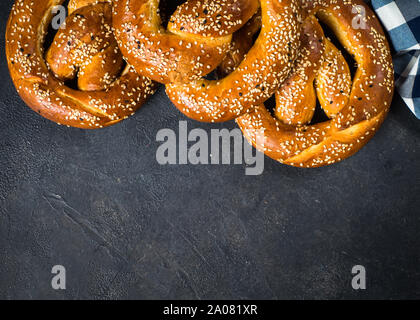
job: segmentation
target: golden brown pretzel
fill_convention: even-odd
[[[224,79],[213,81],[203,79],[186,84],[167,84],[167,93],[171,100],[179,110],[192,119],[205,122],[221,122],[231,120],[245,113],[257,105],[263,103],[273,95],[288,75],[298,52],[301,16],[300,1],[296,0],[261,0],[262,29],[259,36],[255,43],[244,59],[237,68]]]
[[[111,1],[71,0],[69,6],[70,15],[66,20],[65,28],[59,30],[47,55],[48,65],[45,61],[43,49],[44,38],[51,20],[53,7],[62,4],[65,0],[17,0],[14,5],[8,22],[6,34],[6,51],[11,77],[20,96],[32,109],[47,118],[60,124],[88,129],[98,128],[114,124],[133,114],[154,91],[154,84],[148,79],[135,73],[134,69],[128,66],[120,73],[123,61],[111,29]],[[77,75],[79,90],[73,89],[66,85],[65,81],[71,79]]]
[[[275,119],[262,104],[251,112],[237,119],[237,123],[252,144],[272,158],[286,164],[301,167],[319,167],[340,161],[354,154],[370,140],[385,118],[389,109],[393,94],[393,69],[390,51],[385,35],[376,17],[364,3],[358,0],[301,0],[309,17],[315,14],[332,29],[345,48],[353,55],[358,67],[349,93],[349,71],[344,59],[333,45],[323,37],[324,59],[320,61],[316,56],[321,52],[316,39],[311,39],[317,31],[316,22],[312,27],[314,32],[307,37],[306,47],[311,53],[298,62],[307,66],[300,66],[279,92],[283,99],[276,99],[281,105],[277,106]],[[307,88],[312,86],[311,65],[321,63],[316,68],[318,73],[316,82],[319,99],[324,110],[331,120],[317,124],[306,124],[313,113],[315,107],[312,102],[307,110],[303,108],[306,101],[300,94],[289,95],[283,91],[292,88],[291,92],[307,94]],[[357,28],[353,26],[356,6],[362,6],[366,9],[365,28]],[[300,79],[305,79],[309,85],[303,89],[299,88]],[[285,103],[292,107],[293,112],[285,114]],[[263,129],[264,139],[257,140],[258,135]],[[313,101],[312,97],[308,100]]]
[[[258,1],[254,0],[190,0],[179,6],[171,18],[167,30],[163,26],[158,12],[159,6],[159,0],[115,0],[115,13],[113,21],[117,40],[123,54],[138,72],[156,81],[166,84],[172,82],[188,82],[193,79],[199,79],[212,71],[219,65],[228,49],[233,33],[244,25],[251,18],[258,8]]]

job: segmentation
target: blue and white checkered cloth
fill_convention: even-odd
[[[420,119],[420,45],[420,0],[371,0],[372,5],[389,34],[396,53],[394,60],[396,79],[396,86],[399,93],[407,105],[416,116]]]

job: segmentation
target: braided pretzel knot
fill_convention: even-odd
[[[43,44],[49,23],[52,19],[52,11],[55,6],[63,4],[64,0],[17,0],[14,5],[8,22],[6,34],[6,51],[11,77],[22,99],[35,111],[47,118],[60,124],[87,129],[98,128],[115,124],[133,114],[154,91],[154,85],[151,80],[137,74],[132,67],[126,66],[120,75],[123,59],[113,35],[111,26],[112,12],[112,2],[105,0],[71,0],[68,7],[70,15],[66,19],[64,27],[58,31],[46,55],[47,64],[44,59]],[[66,86],[66,81],[72,79],[77,75],[78,90]]]
[[[192,119],[205,122],[222,122],[232,120],[252,109],[256,105],[263,103],[272,96],[287,77],[298,53],[299,45],[299,37],[301,26],[301,9],[299,0],[260,0],[262,28],[257,40],[238,67],[225,78],[213,81],[202,79],[186,84],[176,83],[167,85],[167,94],[178,109]]]
[[[258,8],[258,2],[254,0],[190,0],[179,6],[170,19],[167,30],[161,25],[160,15],[158,14],[159,0],[115,0],[114,28],[117,40],[124,55],[138,72],[164,84],[175,82],[188,82],[194,79],[199,79],[214,70],[220,63],[228,50],[233,33],[239,29],[251,18]]]
[[[308,15],[304,25],[305,30],[302,41],[303,47],[294,72],[277,93],[275,119],[263,105],[258,106],[251,112],[237,119],[238,124],[249,141],[268,156],[285,164],[301,167],[317,167],[332,164],[353,155],[369,141],[385,119],[393,96],[393,69],[390,51],[385,35],[376,17],[364,3],[358,0],[318,0],[314,1],[303,0],[303,5]],[[321,28],[314,17],[314,13],[332,29],[347,51],[351,53],[359,65],[352,84],[349,69],[341,53],[324,36]],[[311,121],[315,108],[315,96],[313,84],[315,82],[319,102],[330,120],[326,122],[313,125],[307,124]],[[365,28],[358,29],[353,27],[356,6],[366,7]],[[254,138],[264,129],[264,138],[262,144]]]

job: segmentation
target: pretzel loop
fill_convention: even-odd
[[[179,110],[192,119],[205,122],[222,122],[232,120],[242,115],[250,110],[256,105],[263,103],[272,96],[287,77],[298,53],[301,24],[301,9],[299,0],[260,0],[261,7],[262,27],[258,39],[236,69],[226,77],[220,80],[213,81],[202,79],[187,84],[175,83],[167,85],[167,93],[171,100]]]
[[[139,73],[164,84],[173,83],[187,83],[192,80],[199,79],[214,70],[220,63],[228,50],[233,33],[242,27],[254,14],[258,8],[258,1],[252,0],[190,0],[179,6],[172,16],[166,30],[162,25],[159,13],[159,0],[115,0],[114,23],[116,37],[123,54]]]

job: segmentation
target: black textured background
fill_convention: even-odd
[[[159,166],[155,160],[157,131],[163,128],[177,128],[179,119],[185,119],[171,104],[161,89],[136,116],[111,128],[92,132],[58,126],[34,113],[19,99],[9,78],[4,53],[4,31],[12,0],[1,0],[0,5],[1,35],[0,96],[0,298],[47,299],[121,298],[140,299],[181,299],[370,298],[420,298],[420,179],[419,150],[420,124],[396,96],[389,118],[372,142],[353,158],[332,167],[310,170],[300,170],[284,166],[267,159],[265,174],[257,177],[244,176],[244,166]],[[355,292],[351,287],[351,267],[357,264],[365,265],[368,275],[368,290]],[[51,266],[62,263],[67,269],[67,291],[54,291],[51,287]],[[234,127],[234,123],[212,126],[188,121],[190,128]]]

